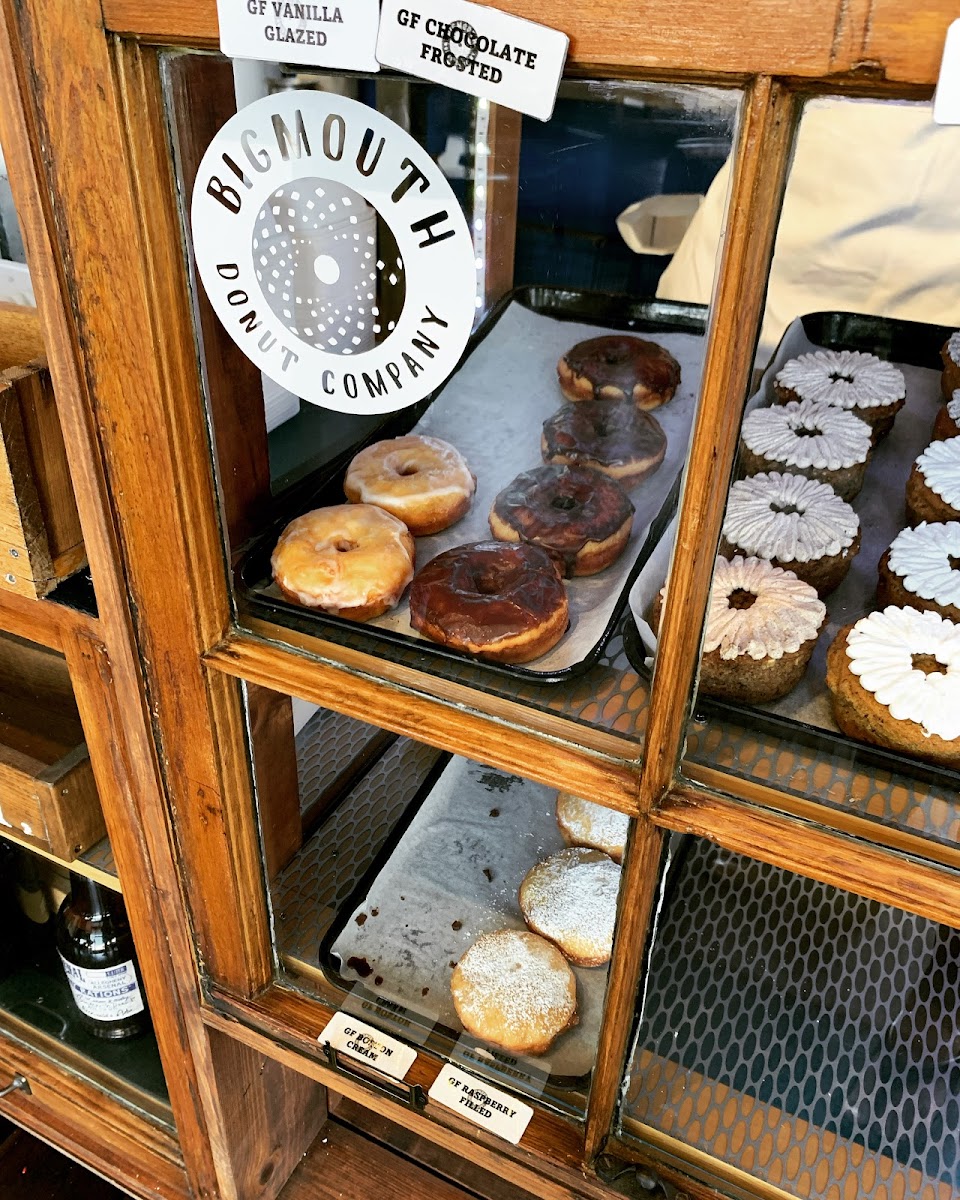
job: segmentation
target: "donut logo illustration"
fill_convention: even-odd
[[[256,101],[230,119],[204,153],[194,188],[191,215],[197,272],[212,306],[231,337],[266,375],[310,402],[342,412],[380,414],[409,406],[439,387],[458,363],[471,331],[476,311],[476,274],[472,239],[459,203],[440,169],[412,137],[393,122],[358,102],[333,94],[293,91]]]

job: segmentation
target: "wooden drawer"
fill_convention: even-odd
[[[85,564],[82,536],[50,376],[46,367],[38,320],[35,311],[0,304],[0,588],[35,598],[44,597],[58,582]]]
[[[104,836],[106,830],[65,660],[54,652],[10,636],[0,636],[0,825],[9,827],[59,858],[68,862]]]

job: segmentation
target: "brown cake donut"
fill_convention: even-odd
[[[661,406],[672,398],[680,382],[680,365],[668,351],[656,343],[629,334],[599,336],[578,343],[559,360],[557,370],[561,391],[567,399],[575,402],[596,399],[629,401],[646,410]]]
[[[941,349],[941,358],[943,365],[943,370],[941,378],[941,387],[944,398],[949,400],[960,387],[960,331],[953,333]]]
[[[656,419],[628,403],[591,400],[563,407],[544,422],[541,443],[542,457],[546,463],[586,466],[598,470],[616,480],[625,488],[632,488],[659,467],[665,455],[667,443],[666,436]]]
[[[906,513],[908,522],[912,527],[924,521],[934,523],[960,521],[960,437],[945,440],[932,442],[916,459],[907,482],[906,495]]]
[[[353,620],[368,620],[395,606],[414,573],[414,539],[401,521],[376,506],[344,504],[318,509],[298,517],[285,528],[270,559],[274,580],[287,598],[299,604]]]
[[[415,576],[409,595],[410,618],[413,628],[432,640],[455,649],[497,662],[527,662],[545,653],[561,639],[570,621],[567,595],[556,564],[547,552],[535,546],[492,541],[467,544],[442,553],[426,564]]]
[[[348,501],[373,505],[382,508],[404,522],[412,534],[419,536],[434,534],[453,524],[468,511],[476,486],[476,480],[463,457],[456,448],[441,439],[413,434],[377,442],[359,452],[348,466],[344,481],[344,491]]]
[[[848,736],[960,770],[960,626],[936,613],[913,608],[888,606],[840,629],[828,651],[826,680],[838,726]]]
[[[621,872],[618,864],[600,850],[583,847],[569,847],[536,864],[526,875],[519,889],[519,906],[530,929],[554,942],[568,959],[576,965],[586,967],[600,966],[610,960]]]
[[[960,522],[934,523],[921,522],[917,527],[903,529],[882,556],[879,563],[877,595],[878,607],[910,607],[937,612],[951,621],[960,622]]]
[[[506,541],[520,541],[539,546],[552,556],[565,576],[593,575],[609,566],[622,552],[630,536],[634,507],[620,485],[601,473],[590,468],[561,465],[546,465],[518,475],[495,499],[488,519],[494,537]]]
[[[774,393],[780,403],[808,400],[852,413],[870,426],[874,444],[892,428],[896,415],[905,404],[906,390],[903,373],[890,363],[870,353],[845,350],[823,350],[801,355],[785,364],[774,379]]]
[[[472,1035],[515,1054],[541,1055],[547,1052],[559,1036],[578,1022],[575,976],[557,947],[545,939],[527,931],[504,929],[483,935],[467,950],[454,969],[451,979],[451,994],[457,1014],[465,1030]]]

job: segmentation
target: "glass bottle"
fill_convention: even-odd
[[[124,907],[120,897],[83,876],[70,873],[71,892],[60,908],[57,920],[57,946],[72,994],[84,1026],[94,1036],[114,1040],[132,1037],[144,1031],[149,1025],[133,943]]]

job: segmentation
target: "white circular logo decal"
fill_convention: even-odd
[[[254,102],[230,119],[205,151],[194,187],[191,213],[196,267],[213,307],[231,337],[265,374],[306,400],[342,412],[372,414],[393,411],[414,403],[442,384],[460,359],[474,321],[476,277],[472,240],[458,200],[437,165],[410,135],[384,116],[358,102],[323,92],[286,92]]]

